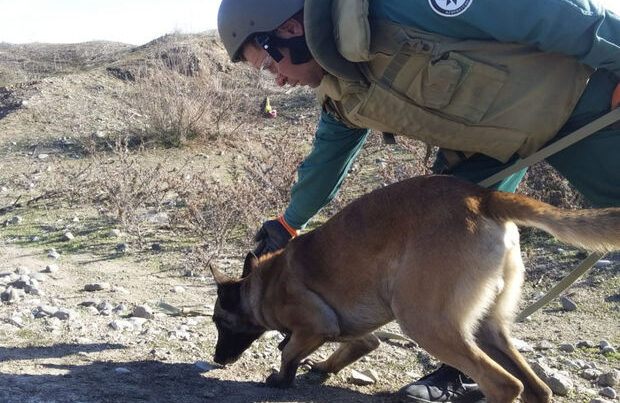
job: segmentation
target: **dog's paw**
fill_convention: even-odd
[[[308,358],[304,360],[303,360],[301,364],[303,368],[308,370],[309,371],[322,373],[327,374],[329,371],[326,364],[326,361],[316,361],[312,359]]]
[[[270,387],[279,388],[287,388],[293,385],[293,380],[283,376],[278,372],[279,373],[274,373],[268,376],[266,380],[266,385]]]

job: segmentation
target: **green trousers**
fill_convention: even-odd
[[[549,157],[546,161],[561,174],[595,207],[603,207],[620,206],[620,123],[616,123]],[[587,87],[566,124],[550,142],[551,143],[567,135],[608,112],[613,91],[618,83],[618,79],[607,70],[598,70],[593,74]],[[478,182],[487,178],[517,161],[517,155],[506,164],[481,154],[477,154],[450,168],[443,155],[439,153],[432,168],[435,173],[451,174],[474,182]],[[523,169],[491,187],[503,191],[514,192],[528,169]]]

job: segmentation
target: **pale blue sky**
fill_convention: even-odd
[[[0,0],[0,42],[19,43],[39,42],[54,43],[73,43],[94,40],[107,40],[139,45],[171,32],[199,32],[216,28],[217,11],[221,0]],[[620,0],[599,0],[609,8],[620,14]]]
[[[210,29],[216,29],[217,11],[221,0],[0,0],[0,42],[19,43],[39,42],[56,43],[73,43],[94,40],[107,40],[139,45],[171,32],[200,32]]]

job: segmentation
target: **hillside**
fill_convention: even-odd
[[[363,387],[349,382],[350,368],[326,380],[302,370],[294,389],[282,391],[263,387],[262,383],[279,361],[278,333],[270,333],[249,350],[238,363],[222,368],[212,362],[217,333],[210,317],[216,293],[207,265],[213,263],[232,276],[240,275],[243,257],[253,247],[252,236],[263,220],[276,216],[285,208],[298,166],[311,147],[319,111],[312,90],[276,86],[267,74],[230,62],[216,34],[170,34],[138,47],[118,43],[100,42],[66,45],[0,43],[0,315],[0,402],[154,401],[371,402],[394,401],[389,394],[436,367],[438,362],[406,338],[394,324],[386,326],[385,342],[375,352],[352,366],[355,370],[376,369],[379,381]],[[620,344],[620,255],[612,254],[580,280],[565,295],[578,304],[576,310],[566,310],[558,299],[514,329],[515,336],[528,344],[527,359],[540,361],[572,382],[571,392],[553,399],[559,402],[589,402],[604,387],[599,381],[620,368],[620,355],[597,347],[604,340],[617,349]],[[430,172],[425,145],[401,138],[396,145],[384,145],[379,134],[373,132],[343,186],[343,191],[308,227],[315,228],[357,196],[389,183]],[[538,231],[522,230],[522,249],[528,272],[521,307],[532,302],[571,271],[585,252],[561,245]],[[540,164],[532,169],[518,191],[563,207],[584,207],[584,201],[548,165]],[[272,120],[261,113],[267,96],[278,115]],[[567,352],[559,348],[588,340],[594,344]],[[317,355],[324,357],[335,345],[321,347]]]

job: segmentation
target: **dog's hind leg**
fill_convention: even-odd
[[[290,340],[285,346],[282,352],[280,371],[269,376],[266,381],[268,386],[284,388],[290,386],[293,382],[300,362],[319,347],[325,342],[324,336],[313,334],[304,334],[294,331],[291,336]]]
[[[520,254],[518,244],[507,252],[504,267],[504,288],[487,314],[485,320],[481,322],[476,335],[478,345],[497,362],[512,374],[522,381],[524,388],[522,398],[523,402],[544,403],[549,402],[551,398],[551,390],[533,371],[522,356],[511,342],[509,329],[516,310],[523,278],[524,269]]]
[[[546,403],[551,401],[551,390],[532,370],[510,340],[506,330],[497,324],[490,321],[484,321],[481,325],[477,333],[477,343],[480,347],[485,352],[504,368],[521,381],[524,385],[524,389],[521,398],[524,403]]]
[[[417,327],[417,332],[408,332],[406,324],[400,323],[407,334],[419,343],[419,345],[441,361],[462,371],[475,380],[489,403],[503,403],[514,402],[524,389],[522,383],[493,360],[475,344],[472,337],[457,329],[450,326],[448,321],[441,321],[436,317],[433,321],[426,322],[421,326]]]
[[[306,363],[310,365],[312,370],[327,373],[337,373],[342,369],[351,363],[364,356],[378,347],[380,343],[379,339],[371,333],[359,338],[341,344],[338,349],[325,360],[320,362],[315,362],[311,360],[306,360]]]

